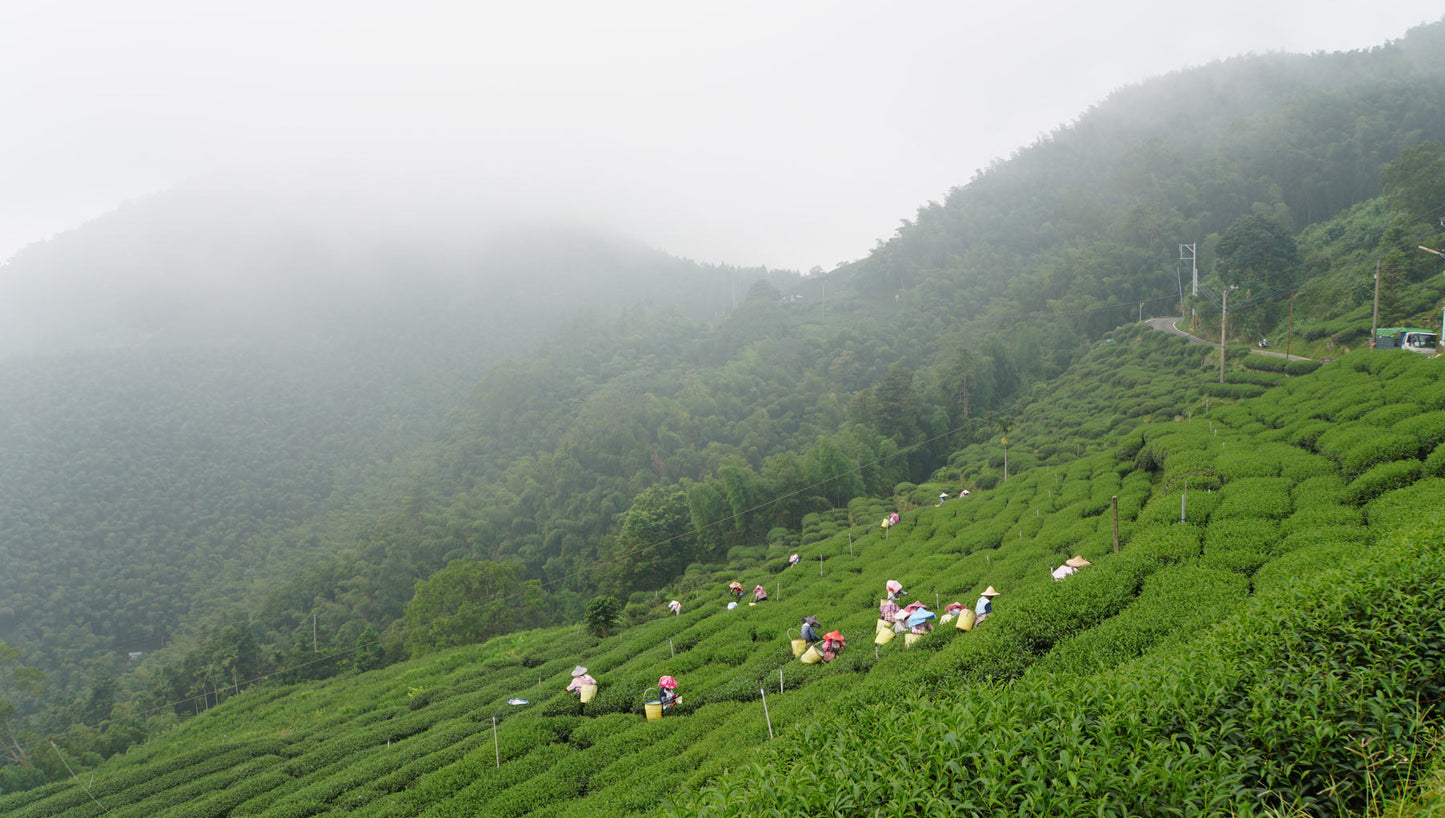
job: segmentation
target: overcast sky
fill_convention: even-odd
[[[324,169],[366,178],[381,190],[404,183],[419,197],[460,186],[486,190],[522,208],[548,207],[618,228],[658,248],[699,261],[807,269],[862,257],[927,202],[1076,116],[1117,88],[1160,74],[1250,52],[1352,50],[1379,45],[1443,14],[1438,0],[1120,0],[980,3],[974,0],[699,2],[302,1],[217,4],[184,0],[100,0],[89,2],[0,0],[0,258],[151,192],[221,172],[271,178]]]

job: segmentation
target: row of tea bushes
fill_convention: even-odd
[[[1121,418],[1119,392],[1065,386],[1057,393],[1082,407],[1099,400],[1099,417],[1060,412],[1062,439],[1039,441],[1040,464],[969,498],[903,511],[903,524],[885,532],[877,524],[893,501],[855,499],[847,509],[854,526],[825,536],[823,514],[795,569],[772,548],[754,565],[694,576],[670,592],[636,600],[642,614],[624,632],[601,640],[570,627],[515,635],[319,685],[260,686],[182,725],[158,745],[136,748],[95,771],[99,805],[71,785],[0,800],[2,813],[100,815],[119,809],[176,815],[187,799],[199,815],[323,814],[414,815],[539,814],[573,816],[641,814],[676,796],[679,811],[762,814],[761,786],[774,787],[785,814],[868,813],[879,802],[912,815],[947,809],[984,812],[1153,814],[1154,800],[1183,812],[1257,811],[1261,780],[1249,763],[1302,793],[1298,782],[1262,763],[1254,743],[1266,723],[1239,713],[1248,690],[1275,691],[1257,702],[1273,716],[1287,698],[1336,717],[1339,701],[1320,706],[1307,688],[1272,688],[1269,673],[1305,685],[1292,664],[1244,673],[1227,662],[1264,659],[1266,650],[1220,640],[1211,624],[1242,638],[1241,616],[1262,632],[1306,623],[1248,613],[1299,604],[1297,582],[1355,560],[1384,530],[1415,524],[1438,505],[1439,481],[1428,476],[1349,506],[1340,461],[1313,449],[1335,427],[1394,419],[1389,429],[1422,452],[1434,426],[1381,409],[1398,378],[1410,378],[1413,394],[1433,389],[1434,371],[1384,360],[1378,367],[1335,364],[1273,389],[1261,400],[1223,406],[1182,405],[1168,417]],[[925,603],[971,602],[990,583],[1002,590],[993,618],[968,635],[943,626],[911,648],[871,645],[878,598],[887,579],[897,579]],[[830,665],[804,666],[790,656],[786,632],[808,613],[847,633],[851,648]],[[1146,401],[1202,376],[1193,351],[1167,354],[1160,377],[1119,387]],[[681,680],[686,703],[660,722],[645,722],[640,707],[663,672]],[[797,782],[839,773],[799,754],[835,749],[861,779],[797,791]],[[574,663],[587,664],[603,684],[596,701],[584,706],[562,691]],[[726,611],[730,579],[769,586],[770,601]],[[1084,422],[1120,423],[1127,436],[1071,447]],[[1057,584],[1047,571],[1074,552],[1096,565]],[[1305,740],[1306,759],[1280,740],[1268,752],[1301,770],[1322,752]],[[247,746],[254,755],[233,757],[245,780],[205,761]],[[1116,364],[1154,343],[1141,335],[1108,352]],[[1019,442],[1048,424],[1025,414],[1009,437]],[[1365,406],[1345,406],[1335,393],[1347,387],[1369,397]],[[1110,507],[1118,496],[1120,552],[1114,554]],[[777,765],[766,780],[747,777],[755,760]],[[672,593],[684,604],[680,617],[661,609]],[[1218,704],[1226,720],[1190,718]],[[1156,688],[1167,713],[1145,711]],[[1410,730],[1366,713],[1400,738]],[[189,768],[197,777],[164,777],[167,770]],[[505,702],[515,695],[533,702],[514,709]],[[494,715],[501,768],[491,746]],[[696,792],[716,782],[718,799]],[[1295,730],[1294,711],[1276,719]],[[1214,664],[1203,645],[1229,659]],[[1377,690],[1364,681],[1344,692]],[[1187,523],[1178,522],[1187,489]],[[758,698],[766,687],[770,717]]]
[[[821,722],[708,789],[678,799],[671,815],[907,814],[911,815],[1000,814],[1054,815],[1231,814],[1244,816],[1296,811],[1312,815],[1355,813],[1369,806],[1370,792],[1391,793],[1432,747],[1442,716],[1434,703],[1445,693],[1445,545],[1437,524],[1276,594],[1239,602],[1233,615],[1191,643],[1162,645],[1147,656],[1108,675],[1033,673],[1006,686],[968,685],[928,700],[886,703]]]

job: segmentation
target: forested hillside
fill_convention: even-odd
[[[1038,814],[1373,814],[1424,775],[1440,724],[1438,700],[1445,683],[1445,593],[1437,495],[1445,483],[1445,385],[1437,362],[1405,353],[1359,352],[1251,398],[1203,411],[1214,372],[1206,348],[1136,327],[1095,348],[1082,362],[1090,371],[1146,371],[1149,387],[1097,378],[1058,391],[1022,416],[1039,436],[1076,433],[1090,404],[1179,394],[1173,415],[1121,422],[1079,455],[1064,452],[990,490],[907,511],[891,530],[872,522],[909,499],[854,500],[845,511],[808,517],[795,567],[780,546],[760,560],[702,572],[667,590],[682,612],[652,606],[611,637],[563,627],[502,637],[328,682],[254,687],[96,770],[87,783],[60,782],[0,799],[6,815],[471,815]],[[942,625],[913,644],[874,644],[878,597],[891,578],[934,609],[995,585],[994,614],[969,632]],[[808,614],[843,632],[849,645],[832,663],[804,665],[789,650],[790,629]],[[684,701],[656,722],[641,713],[661,673],[677,677]],[[770,600],[729,610],[725,585],[732,579],[769,586]],[[599,678],[599,694],[585,705],[563,690],[577,662]],[[1048,571],[1072,553],[1094,564],[1059,582]]]
[[[1183,355],[1120,327],[1161,313],[1189,315],[1203,337],[1219,338],[1220,296],[1230,286],[1228,340],[1248,344],[1265,335],[1313,358],[1339,358],[1368,335],[1376,264],[1380,266],[1382,324],[1434,322],[1442,290],[1438,259],[1415,248],[1439,245],[1445,198],[1445,23],[1363,53],[1238,58],[1124,88],[1068,125],[922,209],[867,258],[821,276],[702,267],[624,242],[533,227],[429,242],[370,229],[365,219],[309,229],[303,207],[271,213],[253,203],[221,205],[222,219],[191,220],[203,201],[182,197],[141,204],[22,254],[0,270],[8,314],[0,374],[0,641],[0,699],[17,750],[53,736],[61,752],[88,765],[173,721],[265,686],[376,668],[521,629],[575,623],[597,595],[620,598],[628,622],[647,622],[664,591],[703,593],[725,571],[777,571],[782,554],[893,508],[906,513],[936,500],[938,486],[999,491],[1097,451],[1134,424],[1181,422],[1275,386],[1291,374],[1239,369],[1243,348],[1227,350],[1228,383],[1218,383],[1219,352],[1177,380],[1161,379],[1159,361],[1106,355],[1124,342],[1172,361]],[[5,768],[7,789],[66,775],[57,758],[19,751]],[[1193,298],[1181,245],[1194,245],[1203,287]],[[921,560],[954,541],[932,537],[916,545]],[[1015,525],[1019,543],[1041,529]]]

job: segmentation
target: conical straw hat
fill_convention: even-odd
[[[980,595],[987,597],[993,597],[999,595],[999,592],[995,590],[993,586],[989,585],[984,592]]]

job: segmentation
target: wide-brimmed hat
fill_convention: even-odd
[[[990,585],[983,591],[981,595],[987,597],[993,597],[999,595],[999,593],[994,587]]]
[[[659,687],[671,689],[675,689],[678,685],[677,681],[670,675],[665,675],[660,678],[658,683]]]
[[[744,586],[738,581],[734,581],[729,584],[729,588],[739,591],[743,590]]]
[[[1092,563],[1081,556],[1077,555],[1064,562],[1067,565],[1076,568],[1080,568],[1092,565]]]
[[[888,592],[895,593],[902,590],[902,584],[895,580],[888,580],[885,585]]]
[[[571,674],[572,677],[577,677],[585,675],[588,673],[588,669],[585,667],[580,665],[575,667]]]

